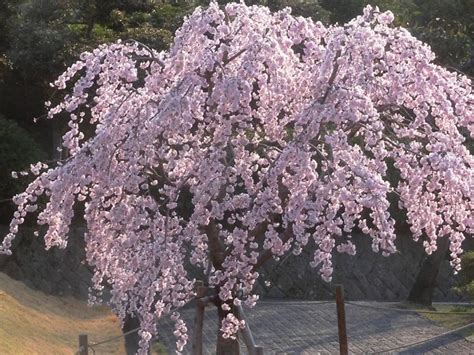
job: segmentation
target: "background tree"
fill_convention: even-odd
[[[139,314],[143,349],[157,331],[155,319],[169,312],[176,322],[177,345],[180,350],[187,340],[186,327],[175,310],[193,297],[193,278],[186,273],[187,262],[208,271],[207,283],[215,288],[215,302],[221,324],[216,353],[238,353],[238,343],[234,337],[243,320],[237,319],[234,308],[242,302],[252,306],[257,299],[252,290],[261,264],[290,252],[298,254],[305,245],[314,245],[314,262],[324,280],[331,280],[333,252],[356,254],[349,232],[357,227],[372,239],[373,250],[387,256],[395,252],[395,221],[390,212],[390,196],[397,195],[415,239],[421,239],[428,255],[437,250],[438,240],[447,240],[454,269],[459,269],[461,243],[474,229],[472,214],[473,158],[464,142],[474,134],[472,83],[468,78],[434,64],[431,50],[405,30],[392,26],[393,14],[366,6],[363,15],[343,26],[328,27],[304,18],[294,18],[286,10],[273,14],[268,8],[231,4],[222,9],[214,2],[205,10],[197,9],[180,28],[169,51],[158,52],[136,42],[115,43],[85,53],[55,81],[56,88],[70,92],[52,105],[47,116],[69,115],[69,128],[62,141],[70,156],[63,164],[39,171],[37,165],[30,170],[38,177],[14,200],[18,207],[2,245],[2,252],[10,253],[11,242],[27,214],[39,210],[38,223],[49,225],[45,237],[46,247],[65,247],[76,201],[86,201],[84,218],[87,223],[87,261],[95,268],[94,286],[99,295],[105,284],[111,285],[111,302],[121,319],[128,314]],[[398,182],[387,175],[389,163],[398,171]],[[39,195],[49,199],[44,208],[36,203]],[[95,131],[84,131],[83,125],[92,125]]]
[[[330,12],[332,22],[344,23],[358,14],[369,3],[375,6],[379,6],[382,10],[391,10],[395,16],[395,24],[406,27],[414,36],[430,45],[437,56],[438,63],[446,66],[448,65],[472,74],[472,52],[474,36],[474,2],[470,0],[402,0],[398,1],[388,0],[322,0],[321,5]]]
[[[168,48],[175,30],[180,24],[185,14],[191,10],[191,5],[186,2],[180,2],[172,6],[168,3],[158,3],[146,1],[131,1],[109,0],[105,1],[49,0],[28,1],[12,0],[2,3],[0,23],[2,27],[0,38],[0,113],[18,122],[39,140],[46,151],[54,152],[61,134],[65,131],[64,125],[57,122],[42,121],[32,130],[31,117],[37,117],[44,114],[44,104],[54,93],[49,84],[85,50],[91,50],[102,43],[115,42],[118,38],[138,40],[159,50]]]
[[[5,224],[9,222],[11,216],[15,209],[14,204],[10,202],[12,195],[20,192],[25,188],[25,184],[11,178],[11,171],[21,175],[19,172],[28,167],[33,163],[46,159],[46,155],[28,133],[23,129],[14,121],[5,119],[0,115],[0,179],[1,183],[0,188],[0,223]]]
[[[455,289],[459,294],[466,298],[471,302],[474,298],[474,252],[470,251],[472,252],[467,252],[462,256],[461,260],[462,268],[459,274],[459,279],[458,284]]]

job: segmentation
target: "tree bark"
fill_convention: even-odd
[[[215,292],[214,303],[217,309],[218,315],[218,333],[216,347],[216,355],[239,355],[240,351],[239,344],[237,339],[228,339],[223,337],[220,329],[222,322],[231,311],[224,311],[222,308],[222,302],[219,297],[219,287],[216,287]],[[212,219],[208,225],[203,228],[208,237],[210,260],[216,270],[222,270],[222,264],[225,258],[224,248],[220,239],[218,230],[214,221]]]
[[[438,239],[438,249],[430,255],[426,256],[408,297],[408,301],[430,307],[432,306],[433,296],[433,292],[437,285],[437,279],[442,261],[444,260],[449,249],[449,239],[445,237]]]
[[[97,12],[96,3],[93,3],[95,2],[89,0],[86,5],[86,12],[87,16],[86,21],[87,25],[86,30],[86,39],[91,39],[92,37],[92,33],[96,20]]]
[[[139,349],[139,345],[140,337],[136,331],[123,337],[125,338],[126,355],[133,355],[137,353]],[[124,320],[124,323],[122,331],[124,334],[135,329],[139,327],[140,325],[139,319],[128,314]],[[147,352],[150,353],[150,351]]]

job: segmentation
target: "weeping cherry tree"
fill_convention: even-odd
[[[327,27],[310,19],[292,16],[289,9],[274,13],[264,7],[233,3],[222,7],[212,2],[208,8],[197,8],[178,31],[169,51],[159,52],[133,41],[102,45],[91,52],[86,52],[52,85],[66,93],[55,103],[47,102],[49,119],[57,115],[67,116],[70,128],[61,141],[68,158],[50,165],[39,163],[30,167],[31,182],[24,192],[13,197],[17,208],[0,251],[11,254],[11,243],[28,214],[35,214],[38,225],[46,225],[45,246],[65,248],[76,205],[80,200],[87,229],[85,236],[87,262],[94,268],[92,301],[98,300],[105,286],[110,287],[110,303],[121,320],[131,313],[140,319],[141,351],[145,352],[151,338],[157,334],[156,320],[169,313],[175,322],[178,351],[182,351],[189,334],[178,310],[194,297],[194,281],[188,266],[201,269],[214,289],[220,324],[217,353],[238,353],[236,334],[244,322],[236,316],[235,307],[243,303],[252,308],[258,298],[253,290],[261,266],[270,259],[301,251],[307,244],[315,250],[312,264],[328,282],[333,271],[332,256],[336,252],[354,255],[357,251],[350,234],[355,228],[371,238],[373,250],[387,256],[395,252],[395,221],[389,210],[394,199],[410,224],[413,238],[422,242],[428,255],[436,250],[439,239],[448,240],[453,270],[459,270],[462,240],[473,233],[474,159],[467,146],[474,133],[474,96],[469,78],[436,65],[430,47],[411,36],[407,30],[392,26],[393,14],[367,6],[362,15],[344,25]],[[391,179],[389,171],[396,171],[397,180]]]

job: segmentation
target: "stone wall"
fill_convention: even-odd
[[[23,227],[14,242],[11,256],[0,255],[0,270],[15,279],[24,281],[29,287],[40,290],[48,294],[72,296],[86,300],[92,274],[84,262],[85,256],[83,234],[84,228],[75,228],[71,230],[67,248],[61,249],[54,247],[46,252],[44,241],[41,237],[34,237],[32,228]],[[7,232],[7,227],[1,226],[0,231],[0,236],[4,236]]]
[[[332,299],[334,284],[344,284],[346,298],[354,300],[403,300],[407,297],[425,255],[420,243],[416,243],[408,237],[402,237],[397,240],[398,252],[394,255],[385,257],[372,251],[369,238],[364,236],[353,236],[358,251],[356,255],[336,254],[333,259],[335,269],[332,283],[326,283],[319,276],[317,271],[309,266],[312,256],[308,248],[299,256],[290,255],[278,262],[272,261],[265,266],[263,276],[259,282],[257,289],[260,294],[268,297],[310,299]],[[70,295],[83,299],[87,297],[91,273],[84,263],[85,257],[83,235],[84,229],[78,228],[72,229],[67,248],[63,250],[55,248],[45,252],[42,238],[34,237],[31,229],[23,228],[14,246],[12,257],[0,256],[0,271],[16,279],[24,280],[27,285],[51,294]],[[435,294],[435,300],[453,301],[460,298],[450,290],[456,280],[447,259],[443,264],[438,279],[438,287]],[[6,235],[7,227],[0,227],[0,236]],[[270,280],[270,285],[264,283],[264,279]],[[197,278],[203,277],[195,273]]]
[[[264,272],[266,275],[259,281],[259,292],[266,297],[312,299],[333,299],[334,284],[343,284],[346,299],[357,300],[376,300],[397,301],[406,299],[425,256],[421,243],[416,243],[409,237],[399,237],[396,243],[398,250],[396,254],[386,257],[372,251],[370,238],[366,236],[356,235],[353,240],[357,247],[357,254],[353,256],[336,253],[333,258],[334,271],[332,283],[327,283],[321,279],[317,271],[309,266],[313,254],[308,248],[299,256],[290,255],[278,262],[274,261],[266,265]],[[453,301],[460,299],[450,288],[457,282],[448,260],[444,260],[438,278],[438,286],[435,292],[434,299],[440,301]],[[270,285],[265,283],[264,278],[270,279]]]

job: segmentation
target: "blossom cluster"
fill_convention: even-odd
[[[78,201],[85,204],[87,262],[94,268],[94,289],[99,292],[106,286],[111,288],[111,302],[121,319],[131,312],[141,319],[143,346],[157,332],[155,320],[185,305],[193,296],[194,280],[188,272],[189,264],[201,269],[218,296],[218,304],[227,314],[222,323],[222,334],[231,338],[241,324],[233,314],[233,305],[254,304],[257,298],[252,292],[261,265],[271,257],[280,257],[309,245],[315,250],[312,264],[328,282],[333,272],[332,253],[356,254],[356,247],[351,241],[351,232],[357,229],[371,238],[373,250],[388,255],[395,253],[395,221],[389,210],[393,196],[405,212],[415,239],[422,239],[427,254],[436,250],[438,238],[449,238],[452,266],[458,270],[462,240],[474,230],[473,206],[474,160],[465,143],[474,136],[474,116],[472,84],[467,77],[434,64],[432,50],[404,29],[392,26],[393,14],[368,6],[362,15],[345,25],[327,27],[310,19],[292,16],[289,9],[274,13],[265,7],[231,4],[221,7],[213,2],[207,9],[197,8],[178,31],[171,49],[161,53],[133,41],[105,45],[84,54],[52,85],[68,92],[59,103],[48,103],[50,119],[62,112],[69,115],[69,130],[62,139],[69,158],[57,166],[34,165],[35,178],[24,192],[13,198],[18,207],[0,251],[10,253],[11,242],[27,214],[38,210],[37,223],[47,225],[46,246],[66,247],[69,229]],[[186,327],[175,314],[179,349],[186,344]],[[38,206],[37,199],[44,194],[48,199],[46,206]]]

